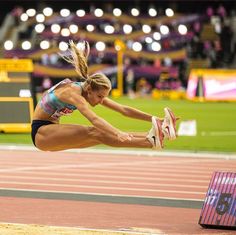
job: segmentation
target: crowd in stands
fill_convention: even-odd
[[[61,59],[57,52],[66,53],[66,50],[60,50],[60,43],[71,40],[78,41],[85,40],[89,41],[91,48],[91,55],[89,58],[89,63],[93,71],[102,71],[111,78],[114,88],[116,85],[117,59],[117,51],[115,47],[115,40],[119,39],[123,41],[125,45],[124,56],[124,71],[125,87],[124,91],[132,98],[136,92],[143,96],[150,93],[153,88],[164,90],[181,90],[187,88],[188,70],[195,61],[200,60],[199,67],[203,66],[209,68],[232,68],[235,66],[236,34],[236,15],[234,10],[230,11],[225,9],[224,5],[221,4],[216,7],[206,7],[205,12],[195,13],[178,13],[173,9],[174,15],[170,16],[166,16],[166,11],[153,8],[157,14],[156,16],[151,16],[146,12],[136,12],[137,16],[131,15],[128,9],[122,11],[120,16],[114,16],[114,7],[112,3],[105,5],[104,10],[101,17],[94,14],[96,9],[95,5],[91,4],[89,9],[87,9],[84,15],[79,15],[78,11],[70,11],[68,16],[61,16],[59,11],[47,16],[40,22],[36,22],[36,17],[29,16],[27,20],[22,20],[22,15],[28,10],[18,6],[13,9],[11,13],[15,21],[14,28],[20,28],[17,42],[12,49],[5,49],[3,56],[9,58],[15,57],[22,58],[29,58],[33,59],[34,63],[50,68],[52,67],[57,68],[72,69]],[[46,68],[44,73],[35,71],[34,76],[44,77],[42,89],[48,86],[51,75]],[[21,44],[25,39],[31,43],[31,47],[26,50],[21,49]],[[56,33],[52,31],[52,25],[59,25],[60,30]],[[49,46],[44,48],[40,47],[43,41],[49,42]],[[61,80],[60,71],[52,78]],[[43,25],[43,30],[36,32],[37,25]],[[36,14],[41,14],[43,10],[41,5]],[[104,50],[98,47],[98,42],[100,42]],[[164,31],[161,31],[161,26],[165,26]],[[76,31],[69,31],[73,26]],[[182,25],[184,32],[179,31]],[[97,68],[96,65],[105,65]]]

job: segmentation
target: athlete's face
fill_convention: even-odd
[[[87,92],[87,100],[90,105],[94,107],[95,106],[99,104],[103,104],[102,103],[105,97],[106,98],[109,94],[109,90],[107,89],[92,90],[90,87]]]

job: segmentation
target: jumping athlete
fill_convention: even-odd
[[[134,147],[145,148],[162,149],[163,145],[164,139],[172,140],[176,139],[176,119],[172,111],[168,108],[164,109],[165,115],[164,119],[160,119],[154,116],[128,106],[122,105],[108,98],[109,93],[111,89],[111,85],[110,81],[104,74],[100,73],[89,75],[87,61],[90,50],[88,42],[84,42],[84,49],[79,49],[72,40],[68,43],[70,47],[68,56],[62,56],[65,60],[73,65],[78,75],[82,80],[82,82],[75,82],[67,78],[63,80],[45,92],[35,108],[32,124],[32,130],[31,134],[34,145],[39,149],[45,151],[56,151],[74,148],[83,148],[103,144],[115,147]],[[124,132],[114,127],[90,109],[88,105],[95,106],[99,104],[118,112],[128,117],[152,122],[152,129],[147,133],[130,133]],[[60,124],[60,116],[70,114],[76,109],[91,122],[92,126],[86,126],[75,124]]]

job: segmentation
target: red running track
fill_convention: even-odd
[[[164,234],[233,234],[233,231],[203,229],[198,224],[201,208],[213,171],[225,171],[234,172],[236,168],[236,160],[232,160],[202,157],[157,157],[128,155],[61,152],[17,151],[3,150],[0,153],[0,222],[84,227],[91,228],[119,229],[136,227],[161,230]]]

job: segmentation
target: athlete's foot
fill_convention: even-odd
[[[180,118],[176,118],[174,114],[170,109],[171,108],[166,107],[165,109],[164,107],[165,116],[164,120],[162,124],[162,131],[166,139],[173,140],[175,140],[177,138],[176,127],[176,121]]]
[[[156,117],[152,117],[152,127],[149,132],[147,136],[147,138],[151,143],[153,147],[153,149],[162,149],[164,147],[163,144],[164,136],[162,132],[162,124],[161,120]]]

